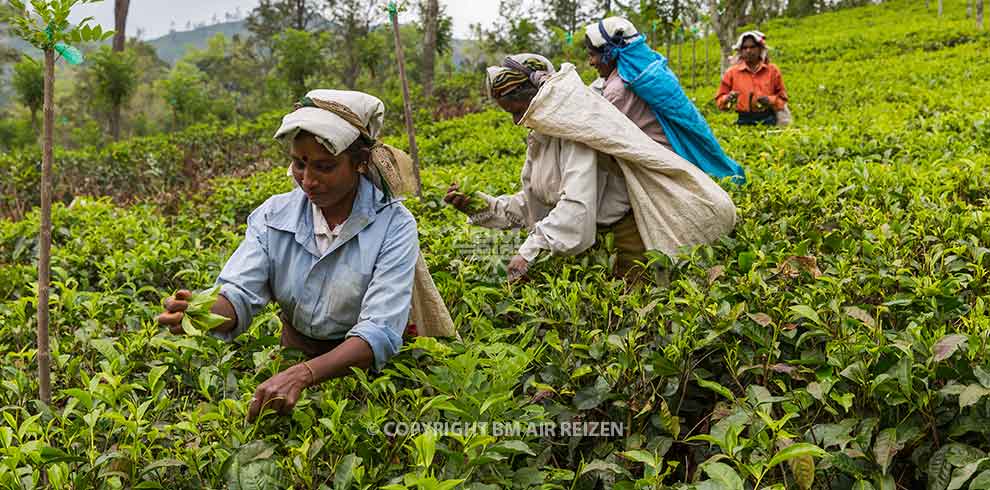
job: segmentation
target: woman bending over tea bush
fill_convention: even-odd
[[[359,92],[319,90],[310,92],[283,120],[275,138],[289,142],[292,160],[291,173],[298,185],[292,192],[271,197],[249,215],[246,236],[224,266],[217,281],[221,291],[211,311],[228,318],[209,333],[229,341],[250,327],[252,320],[271,300],[280,304],[282,315],[281,345],[300,349],[310,359],[287,369],[260,384],[249,408],[249,418],[254,418],[266,407],[285,413],[293,409],[303,389],[329,379],[347,375],[352,367],[380,370],[401,347],[408,320],[419,249],[416,220],[393,194],[399,172],[395,151],[376,142],[384,117],[384,105],[378,98]],[[182,319],[192,293],[181,291],[165,301],[166,312],[157,318],[175,334],[183,333]]]
[[[735,208],[728,194],[699,168],[649,138],[618,109],[583,84],[571,64],[565,64],[558,73],[547,58],[534,54],[520,54],[507,57],[502,65],[487,69],[487,86],[490,97],[518,123],[530,128],[519,193],[494,197],[481,193],[464,193],[456,182],[449,187],[444,200],[469,216],[470,223],[497,229],[526,228],[530,233],[507,266],[510,281],[522,277],[538,254],[575,255],[595,245],[597,233],[612,232],[618,254],[615,273],[626,276],[650,249],[674,255],[680,247],[711,241],[729,232],[735,224]],[[626,185],[635,180],[634,193]],[[624,158],[612,158],[612,151]]]

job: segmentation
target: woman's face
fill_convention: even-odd
[[[600,77],[607,78],[615,68],[613,64],[609,63],[603,63],[601,53],[591,48],[586,46],[586,50],[589,64],[596,69]]]
[[[504,98],[497,98],[496,103],[504,110],[512,115],[514,123],[518,125],[528,109],[532,99],[517,100],[503,97]]]
[[[359,162],[353,162],[349,153],[345,151],[334,157],[312,134],[301,132],[293,141],[291,146],[292,172],[297,183],[311,201],[321,208],[332,208],[346,204],[350,196],[356,191],[360,177],[357,167]]]
[[[740,47],[740,55],[743,60],[749,63],[755,63],[760,60],[762,52],[762,48],[755,40],[750,37],[746,37],[743,41]]]

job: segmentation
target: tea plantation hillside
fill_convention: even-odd
[[[424,165],[424,198],[406,202],[417,218],[423,251],[460,330],[457,342],[415,337],[379,376],[360,373],[310,389],[290,416],[267,414],[251,424],[244,419],[255,386],[300,358],[278,346],[279,322],[273,307],[231,345],[206,337],[175,337],[154,323],[162,299],[179,287],[206,288],[242,238],[247,214],[269,196],[293,187],[283,169],[219,179],[166,214],[151,204],[116,205],[106,198],[84,198],[54,208],[53,309],[53,405],[38,404],[34,338],[37,211],[18,221],[0,221],[0,488],[37,488],[44,467],[52,488],[542,489],[990,489],[990,33],[976,30],[962,0],[945,0],[945,17],[935,18],[921,2],[898,1],[764,26],[791,95],[795,124],[785,129],[736,128],[732,114],[716,114],[710,104],[717,85],[691,90],[726,150],[748,169],[749,184],[729,189],[741,216],[732,237],[654,263],[670,271],[666,283],[635,286],[611,279],[609,238],[583,257],[540,259],[526,284],[506,285],[504,267],[522,236],[473,228],[441,199],[449,182],[467,179],[490,193],[516,189],[526,136],[505,113],[491,111],[417,128]]]

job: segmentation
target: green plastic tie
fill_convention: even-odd
[[[84,56],[78,49],[62,42],[55,43],[54,49],[71,65],[78,65],[84,62]]]

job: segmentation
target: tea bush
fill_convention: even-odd
[[[804,19],[776,21],[766,28],[777,47],[797,123],[786,129],[739,128],[707,103],[715,91],[693,91],[728,152],[748,168],[749,184],[730,188],[741,218],[732,236],[671,258],[651,257],[669,276],[656,283],[632,285],[610,278],[614,254],[608,236],[581,258],[541,258],[531,269],[531,282],[507,286],[503,268],[522,235],[475,229],[441,200],[448,183],[470,176],[484,192],[510,192],[517,188],[526,135],[505,113],[487,112],[419,128],[425,195],[406,203],[417,217],[425,256],[463,338],[456,342],[417,337],[378,375],[359,373],[309,389],[290,417],[269,414],[246,424],[246,406],[258,383],[299,359],[278,346],[278,312],[272,306],[232,345],[204,337],[174,337],[153,322],[161,298],[180,286],[207,288],[242,237],[246,214],[270,195],[292,189],[283,166],[249,176],[219,178],[167,214],[148,203],[122,208],[107,198],[82,198],[54,207],[53,331],[54,401],[48,408],[35,401],[34,274],[36,211],[19,221],[0,221],[0,350],[3,354],[0,397],[0,486],[35,489],[43,466],[54,488],[241,488],[249,478],[260,488],[551,488],[804,489],[987,488],[990,423],[990,244],[988,145],[990,141],[990,36],[967,27],[962,2],[946,1],[946,18],[922,15],[923,7],[896,1]],[[521,433],[472,432],[450,425],[440,433],[394,433],[412,423],[523,428]],[[590,433],[561,432],[574,421]]]

